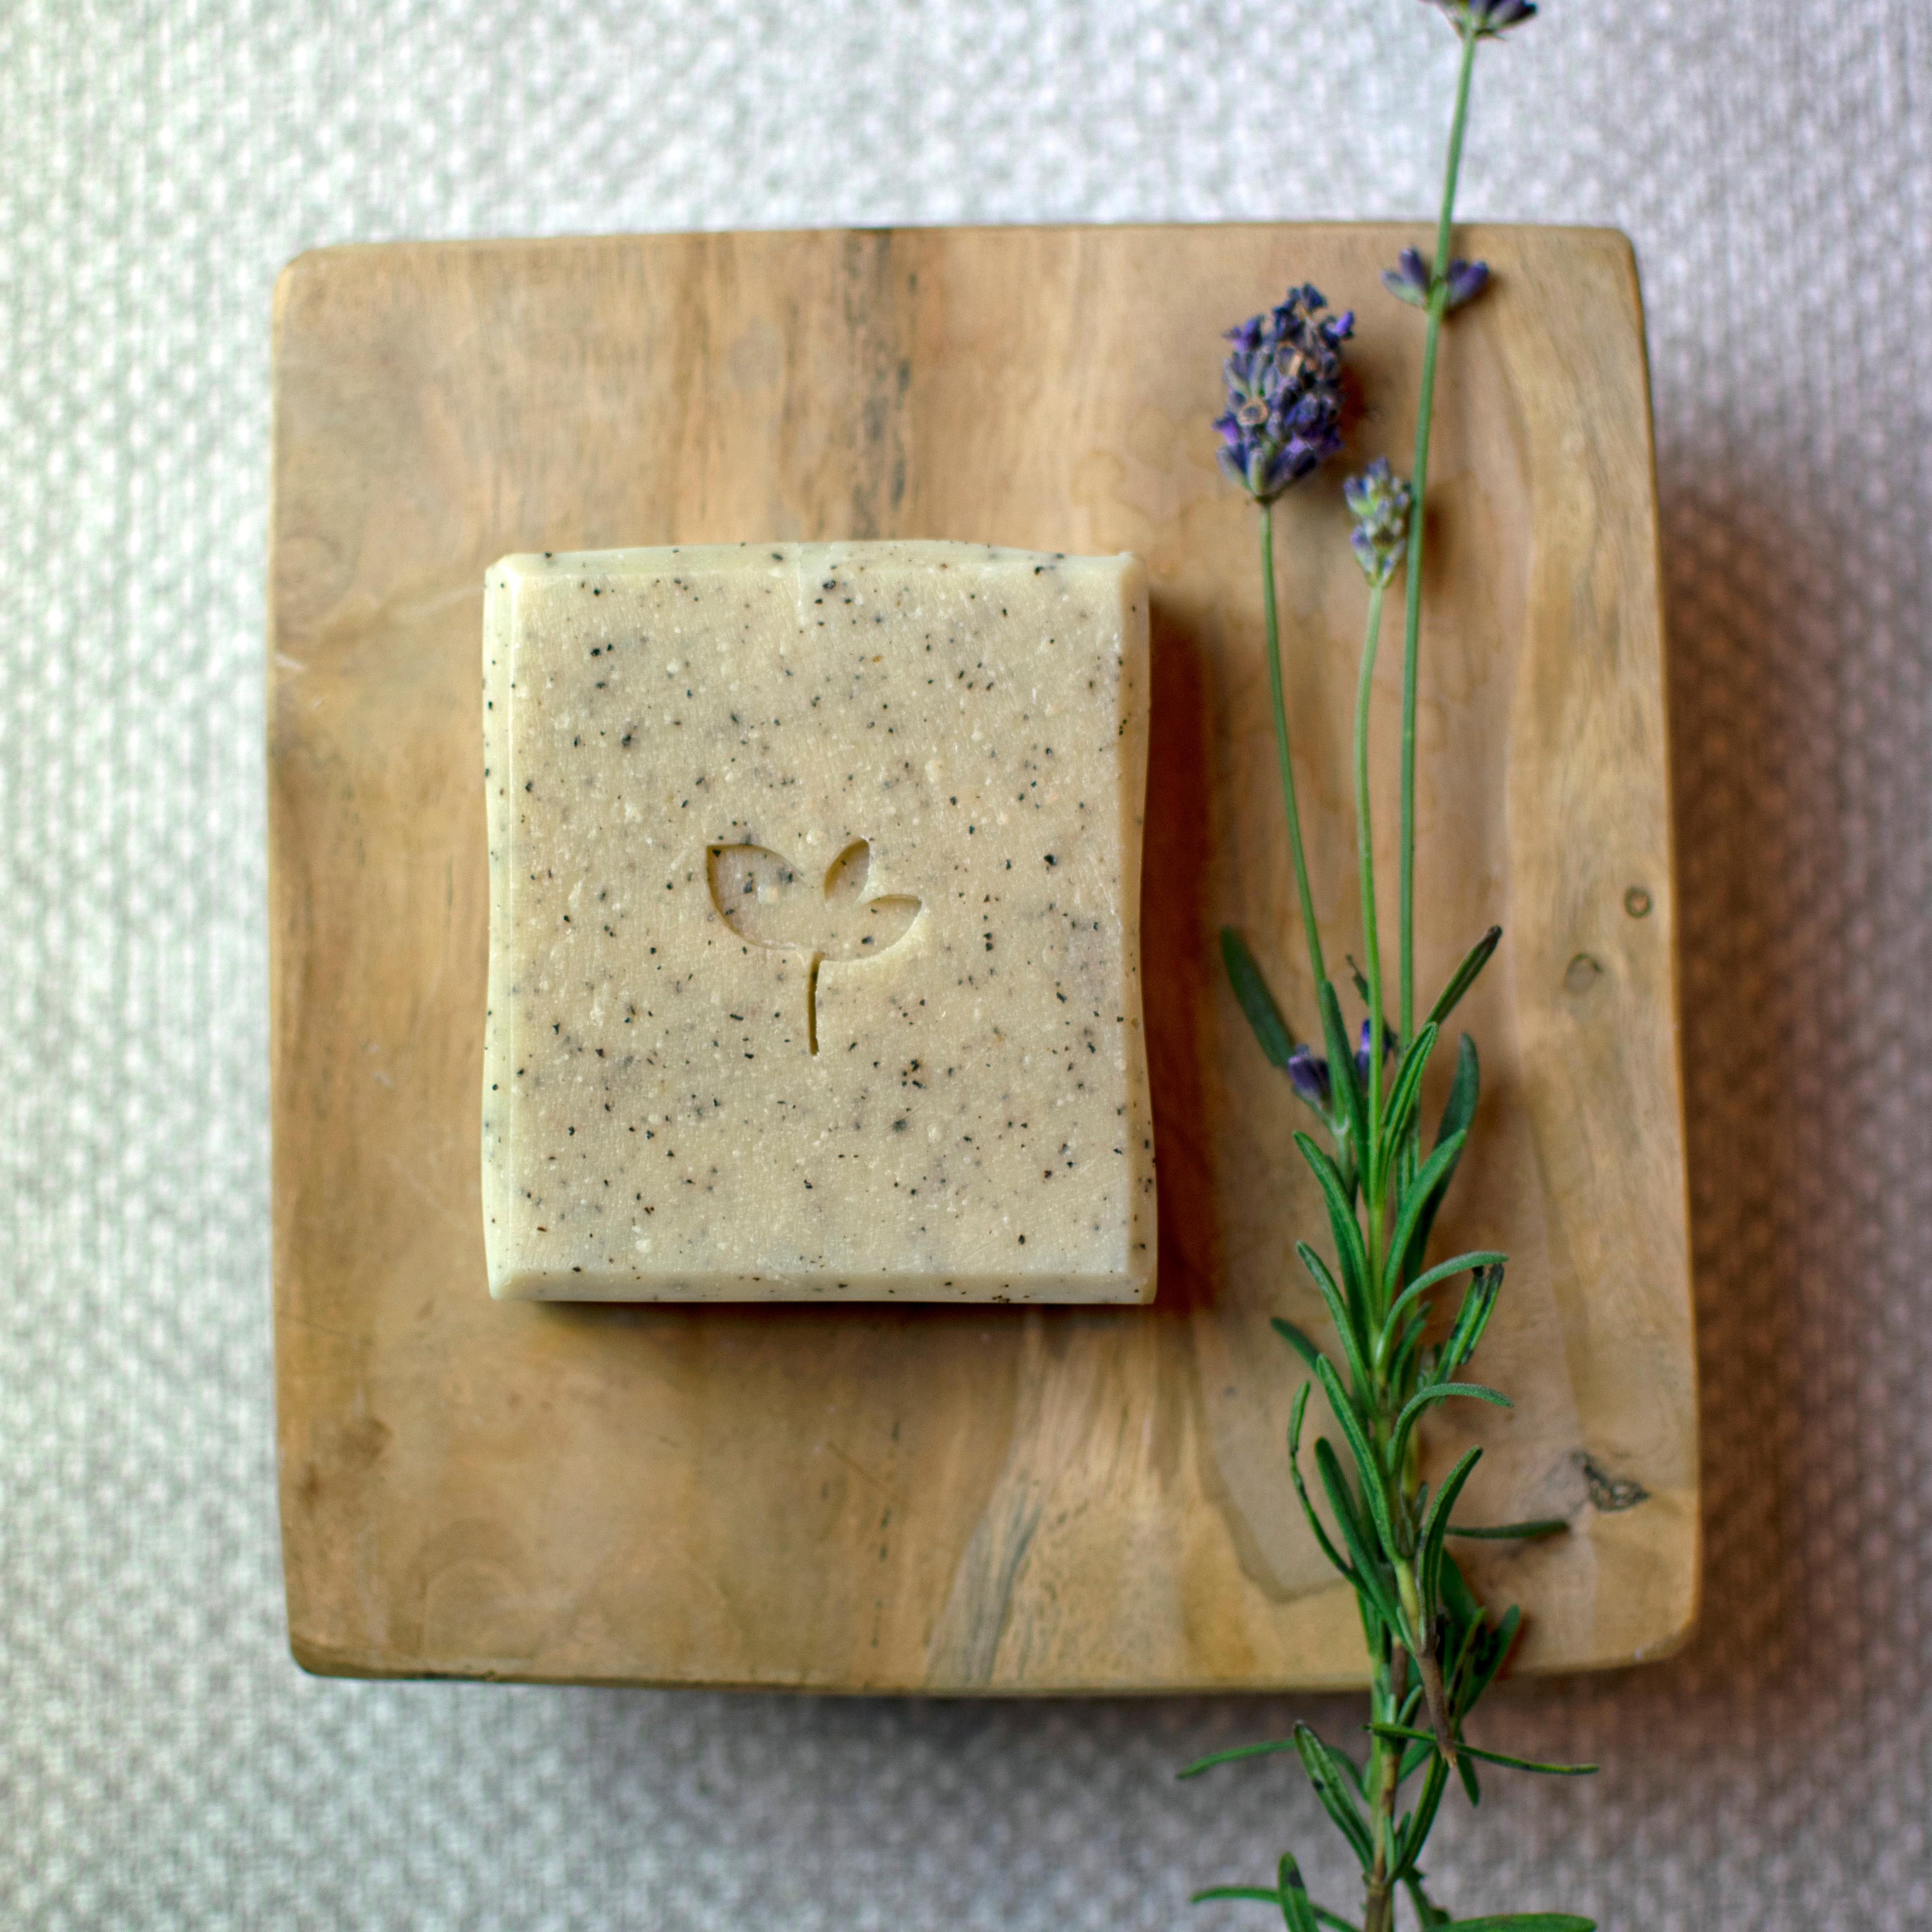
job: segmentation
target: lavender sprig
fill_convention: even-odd
[[[1386,458],[1377,457],[1361,474],[1344,485],[1344,498],[1354,520],[1350,538],[1352,549],[1372,589],[1379,590],[1388,584],[1406,550],[1414,493],[1394,474]]]
[[[1303,844],[1282,688],[1272,544],[1272,504],[1340,448],[1341,352],[1352,317],[1328,318],[1313,288],[1292,289],[1282,304],[1229,331],[1222,465],[1260,507],[1264,613],[1284,802],[1325,1054],[1296,1041],[1246,943],[1231,928],[1221,935],[1231,982],[1264,1052],[1327,1128],[1333,1151],[1295,1135],[1328,1211],[1333,1262],[1304,1242],[1297,1248],[1332,1322],[1339,1347],[1332,1355],[1290,1322],[1273,1322],[1312,1378],[1297,1392],[1288,1432],[1289,1475],[1317,1544],[1357,1594],[1371,1669],[1370,1744],[1362,1764],[1298,1724],[1292,1738],[1215,1754],[1186,1768],[1184,1778],[1229,1760],[1292,1749],[1361,1865],[1365,1906],[1359,1932],[1394,1932],[1397,1894],[1406,1891],[1424,1929],[1464,1924],[1524,1932],[1593,1932],[1590,1920],[1538,1912],[1453,1922],[1427,1895],[1419,1862],[1453,1774],[1478,1799],[1478,1762],[1568,1776],[1594,1767],[1532,1764],[1469,1744],[1466,1719],[1507,1660],[1520,1620],[1515,1608],[1493,1622],[1475,1598],[1445,1542],[1452,1534],[1528,1538],[1567,1528],[1556,1521],[1473,1528],[1454,1522],[1456,1504],[1482,1451],[1467,1448],[1432,1494],[1420,1479],[1420,1419],[1450,1399],[1510,1405],[1502,1392],[1463,1378],[1501,1293],[1506,1257],[1481,1250],[1427,1264],[1430,1234],[1473,1125],[1480,1078],[1476,1048],[1466,1034],[1432,1150],[1422,1153],[1421,1084],[1442,1028],[1496,949],[1498,928],[1476,943],[1418,1028],[1413,1004],[1414,752],[1425,490],[1438,334],[1444,315],[1482,292],[1487,267],[1450,256],[1454,204],[1476,47],[1535,13],[1528,0],[1433,0],[1456,26],[1463,50],[1433,267],[1406,248],[1384,283],[1427,316],[1413,486],[1378,457],[1344,485],[1354,553],[1368,583],[1368,610],[1358,684],[1353,766],[1364,954],[1353,981],[1368,1013],[1352,1045],[1322,955]],[[1369,728],[1384,592],[1404,564],[1407,568],[1401,784],[1400,1026],[1384,1017],[1369,776]],[[1276,1906],[1292,1932],[1354,1925],[1312,1903],[1294,1857],[1282,1856],[1274,1886],[1211,1887],[1196,1899],[1249,1899]],[[1318,1441],[1313,1454],[1334,1530],[1314,1507],[1300,1462],[1300,1437],[1318,1382],[1343,1441]],[[1444,1328],[1437,1304],[1456,1280],[1466,1283]]]
[[[1227,408],[1214,424],[1223,440],[1219,459],[1226,473],[1251,496],[1260,508],[1260,542],[1271,694],[1280,769],[1306,941],[1318,978],[1324,970],[1313,910],[1296,791],[1282,676],[1274,568],[1272,505],[1285,490],[1310,476],[1341,447],[1342,345],[1352,333],[1354,314],[1329,315],[1320,291],[1305,285],[1288,290],[1280,304],[1226,332],[1231,348],[1222,367]]]
[[[1341,449],[1342,345],[1353,332],[1353,313],[1329,316],[1323,296],[1311,284],[1290,289],[1280,304],[1226,332],[1231,348],[1224,364],[1227,410],[1214,424],[1224,440],[1219,459],[1226,473],[1262,504],[1270,502]]]
[[[1534,16],[1538,10],[1534,0],[1430,0],[1442,10],[1461,34],[1468,38],[1497,38],[1510,28]]]
[[[1434,283],[1432,272],[1419,250],[1410,246],[1400,251],[1396,268],[1384,272],[1382,280],[1388,292],[1412,306],[1427,309]],[[1444,310],[1453,310],[1475,298],[1486,285],[1490,273],[1486,262],[1452,260],[1443,276],[1447,292]]]
[[[1405,301],[1415,300],[1418,274],[1429,278],[1421,302],[1426,316],[1412,482],[1414,499],[1407,559],[1401,752],[1400,921],[1400,1009],[1402,1030],[1409,1032],[1414,1019],[1413,924],[1418,677],[1426,528],[1424,510],[1432,423],[1434,387],[1442,322],[1446,314],[1478,296],[1490,280],[1486,263],[1458,261],[1450,250],[1475,56],[1481,44],[1534,16],[1534,0],[1430,0],[1443,12],[1458,34],[1461,52],[1432,269],[1413,249],[1404,250],[1392,275],[1384,274],[1384,284]]]

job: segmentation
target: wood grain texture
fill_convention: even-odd
[[[1142,1690],[1347,1684],[1364,1676],[1354,1608],[1297,1520],[1282,1462],[1296,1366],[1266,1326],[1273,1313],[1322,1326],[1291,1250],[1320,1214],[1288,1137],[1300,1119],[1222,983],[1214,936],[1224,922],[1246,932],[1299,1030],[1313,1025],[1272,766],[1252,511],[1214,470],[1219,329],[1305,278],[1359,314],[1354,454],[1406,459],[1421,330],[1377,285],[1406,229],[1277,226],[758,234],[346,249],[302,257],[278,288],[270,714],[275,1288],[283,1520],[292,1642],[301,1662],[326,1672],[948,1691]],[[491,1303],[484,1287],[477,1108],[487,919],[478,674],[483,568],[510,550],[885,535],[1142,555],[1153,581],[1154,716],[1143,924],[1160,1195],[1160,1288],[1150,1310],[551,1306]],[[1485,1052],[1486,1097],[1439,1243],[1505,1246],[1515,1259],[1482,1366],[1519,1401],[1436,1425],[1485,1442],[1469,1518],[1567,1515],[1571,1532],[1526,1550],[1472,1545],[1481,1587],[1528,1612],[1521,1668],[1570,1670],[1664,1654],[1688,1631],[1697,1599],[1697,1470],[1654,492],[1640,308],[1628,244],[1597,231],[1472,230],[1496,285],[1447,333],[1436,448],[1421,720],[1420,973],[1426,992],[1492,920],[1508,936],[1466,1012]],[[1324,932],[1337,955],[1356,943],[1346,736],[1365,591],[1346,549],[1337,473],[1291,495],[1277,518],[1290,698]],[[1375,759],[1388,796],[1400,648],[1385,648]]]

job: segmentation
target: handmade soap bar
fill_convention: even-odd
[[[484,647],[491,940],[483,1103],[483,1198],[490,1288],[499,1297],[644,1300],[785,1299],[1144,1302],[1153,1294],[1156,1202],[1137,951],[1148,700],[1146,579],[1135,558],[1075,558],[933,542],[658,548],[506,558],[488,573]]]

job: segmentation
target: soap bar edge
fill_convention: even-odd
[[[492,1180],[506,1168],[503,1126],[492,1118],[491,1095],[500,1087],[502,1071],[508,1064],[502,1036],[513,1007],[506,998],[505,950],[494,944],[495,926],[506,910],[509,884],[507,856],[512,811],[508,776],[484,765],[490,922],[483,1034],[480,1194],[488,1289],[493,1299],[516,1300],[518,1271],[500,1262]],[[493,748],[489,719],[507,700],[511,682],[510,643],[514,634],[514,602],[518,577],[514,567],[526,561],[528,553],[501,556],[485,573],[483,650],[484,749],[486,761],[508,753]]]
[[[1127,567],[1122,572],[1122,665],[1119,706],[1124,724],[1120,824],[1123,999],[1130,1126],[1138,1130],[1130,1152],[1130,1191],[1127,1286],[1137,1292],[1118,1305],[1149,1305],[1157,1294],[1158,1205],[1151,1084],[1144,1029],[1141,908],[1151,721],[1151,660],[1149,578],[1145,561],[1131,551],[1118,554]],[[1136,1250],[1144,1258],[1141,1267],[1134,1264]]]

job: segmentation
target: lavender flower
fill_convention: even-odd
[[[1426,262],[1418,250],[1409,246],[1401,250],[1396,268],[1384,271],[1382,279],[1386,289],[1399,299],[1420,308],[1427,307],[1431,278]]]
[[[1490,273],[1486,263],[1479,260],[1471,263],[1456,258],[1451,261],[1445,277],[1448,290],[1447,308],[1453,310],[1474,298],[1486,285]]]
[[[1232,349],[1223,364],[1228,408],[1215,424],[1224,441],[1219,459],[1226,472],[1261,503],[1270,502],[1340,449],[1342,344],[1352,332],[1353,313],[1327,316],[1324,298],[1312,285],[1289,289],[1281,304],[1226,332]]]
[[[1287,1070],[1294,1090],[1303,1100],[1325,1113],[1330,1104],[1333,1092],[1328,1061],[1316,1056],[1308,1045],[1295,1046],[1289,1057]]]
[[[1295,1046],[1288,1057],[1287,1070],[1292,1087],[1300,1098],[1325,1114],[1333,1103],[1332,1073],[1327,1059],[1316,1056],[1311,1047],[1305,1043]],[[1368,1076],[1372,1030],[1370,1022],[1364,1020],[1360,1043],[1354,1058],[1358,1079],[1366,1084]],[[1400,1043],[1393,1030],[1384,1025],[1384,1054],[1394,1055]]]
[[[1372,1034],[1372,1022],[1364,1018],[1361,1026],[1359,1043],[1354,1057],[1358,1079],[1365,1084],[1369,1078]],[[1385,1024],[1384,1030],[1384,1061],[1396,1052],[1400,1042],[1394,1030]]]
[[[1410,247],[1401,251],[1396,268],[1384,272],[1382,280],[1386,289],[1397,298],[1422,309],[1428,307],[1432,281],[1428,263],[1418,250]],[[1444,278],[1448,289],[1445,310],[1458,308],[1482,292],[1490,277],[1486,262],[1468,262],[1457,258],[1451,261]]]
[[[1388,584],[1405,552],[1408,542],[1413,497],[1409,487],[1396,476],[1386,458],[1376,458],[1364,473],[1346,482],[1342,494],[1355,522],[1349,541],[1370,584],[1378,589]]]
[[[1431,0],[1431,3],[1438,5],[1461,32],[1479,38],[1498,38],[1504,31],[1534,16],[1538,10],[1534,0]]]

